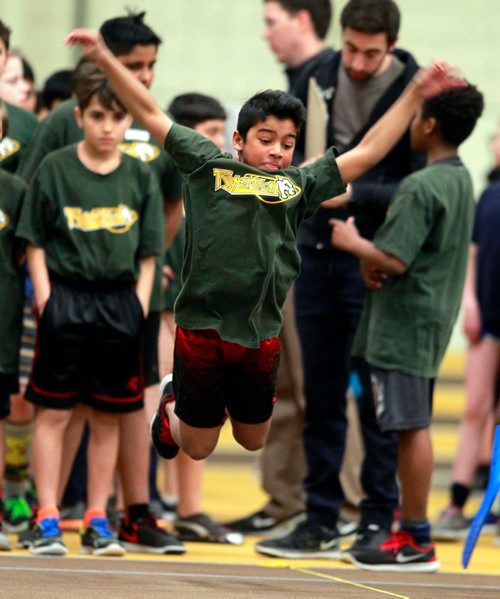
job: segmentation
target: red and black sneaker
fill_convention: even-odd
[[[368,570],[415,572],[434,572],[439,569],[440,564],[436,557],[433,543],[418,545],[412,535],[406,531],[399,531],[390,535],[388,539],[369,551],[366,547],[362,554],[350,554],[350,560],[353,564],[361,569]]]
[[[179,447],[175,442],[172,436],[166,408],[166,404],[175,400],[173,392],[172,379],[172,374],[168,374],[163,379],[160,386],[161,397],[157,411],[151,422],[150,430],[153,444],[160,456],[166,459],[171,459],[175,457],[179,451]]]
[[[175,537],[169,534],[163,529],[158,526],[154,517],[148,516],[149,517],[127,522],[124,518],[121,522],[118,533],[118,540],[128,551],[135,552],[157,554],[175,554],[179,555],[186,552],[185,546]]]

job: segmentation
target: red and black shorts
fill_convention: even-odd
[[[36,348],[30,380],[26,392],[26,399],[37,405],[57,409],[70,409],[77,403],[83,403],[95,409],[107,412],[120,413],[136,411],[143,407],[143,394],[142,347],[144,323],[143,310],[132,284],[78,284],[55,281],[52,285],[51,294],[38,324]]]
[[[226,409],[232,419],[247,424],[259,424],[267,421],[272,414],[280,352],[280,341],[278,337],[261,341],[259,349],[251,349],[235,343],[222,340],[215,330],[187,330],[177,326],[174,356],[174,370],[173,383],[175,398],[175,412],[183,422],[193,427],[208,428],[219,426],[223,420]]]

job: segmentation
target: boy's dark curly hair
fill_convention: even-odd
[[[484,100],[483,95],[474,85],[468,84],[467,87],[452,89],[425,101],[422,107],[422,118],[435,118],[442,139],[454,146],[459,146],[472,132],[484,108]]]

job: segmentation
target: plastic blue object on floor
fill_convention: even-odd
[[[469,532],[466,538],[462,554],[462,564],[463,568],[467,568],[469,562],[482,528],[490,512],[492,506],[500,490],[500,424],[496,424],[495,433],[493,446],[489,480],[483,500],[477,513],[473,519]]]

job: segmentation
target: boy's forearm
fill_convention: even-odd
[[[379,249],[370,241],[358,235],[352,242],[348,251],[360,259],[369,263],[371,267],[391,275],[397,276],[402,274],[407,271],[407,266],[400,260],[396,257]]]
[[[476,291],[476,269],[477,247],[475,243],[471,243],[469,247],[467,267],[462,302],[464,309],[468,305],[475,305],[478,303]]]
[[[46,263],[45,250],[42,248],[33,246],[32,244],[28,244],[27,249],[27,263],[30,276],[33,286],[36,311],[41,314],[50,295],[51,287],[49,275]]]
[[[136,282],[136,293],[143,308],[144,315],[147,316],[149,312],[149,308],[153,285],[155,272],[156,260],[155,256],[150,256],[139,259],[139,275]]]

